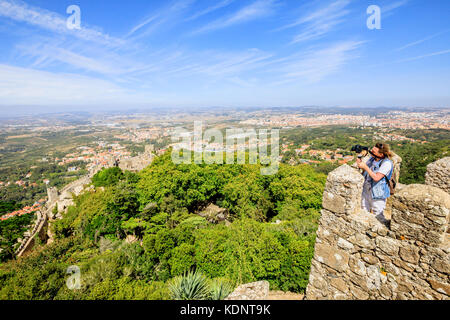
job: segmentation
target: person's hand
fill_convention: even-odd
[[[368,167],[366,163],[364,162],[359,158],[358,157],[356,161],[359,168],[367,171]]]

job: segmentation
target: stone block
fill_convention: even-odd
[[[354,249],[354,245],[350,242],[342,238],[339,238],[337,243],[338,247],[344,250],[348,250],[350,251]]]
[[[441,159],[427,165],[427,171],[425,175],[425,184],[437,187],[449,193],[450,193],[450,156],[445,158]]]
[[[376,257],[370,254],[363,254],[365,253],[361,254],[362,259],[366,262],[371,265],[376,264],[379,262],[379,259]]]
[[[391,299],[392,297],[392,288],[387,284],[383,284],[381,287],[380,292],[381,296],[385,299]]]
[[[388,255],[392,255],[393,256],[397,255],[399,249],[399,245],[398,241],[395,240],[387,237],[377,237],[375,241],[377,247],[377,251],[379,249],[381,250]]]
[[[365,276],[366,274],[366,267],[363,261],[360,260],[353,257],[352,256],[349,260],[349,269],[356,274],[361,276]]]
[[[408,263],[403,261],[404,260],[398,259],[393,259],[393,263],[398,267],[408,272],[413,272],[415,268]]]
[[[323,243],[317,244],[316,242],[315,251],[315,259],[320,262],[339,272],[345,271],[348,267],[349,254],[344,251]]]
[[[320,224],[316,233],[319,240],[320,239],[321,241],[325,241],[329,243],[335,243],[337,235],[333,233],[332,233],[325,227],[321,225]]]
[[[450,195],[446,192],[433,186],[412,184],[405,187],[393,197],[391,228],[397,236],[420,241],[426,244],[437,246],[444,242],[450,210]]]
[[[330,280],[330,284],[337,289],[342,292],[345,293],[348,291],[348,287],[347,283],[344,279],[340,278],[333,278]]]
[[[438,281],[430,279],[428,281],[433,289],[439,292],[448,296],[450,296],[450,285],[447,283],[445,283]]]
[[[448,254],[446,255],[445,255],[443,259],[438,258],[433,261],[432,267],[437,271],[443,273],[447,275],[450,275],[450,255]]]
[[[382,275],[379,267],[375,265],[372,265],[367,268],[367,285],[370,290],[378,290],[382,287],[381,286],[382,283],[386,283],[387,279],[386,276]]]
[[[369,299],[369,294],[366,292],[355,286],[352,286],[351,291],[351,292],[355,298],[355,299],[360,300],[365,300]]]
[[[408,293],[414,290],[414,286],[406,279],[403,277],[401,277],[398,282],[398,284],[397,291],[405,293]]]
[[[360,209],[362,187],[364,180],[361,174],[356,170],[347,165],[343,165],[329,173],[325,187],[323,198],[323,207],[326,209],[338,214],[350,214],[357,213]]]
[[[327,284],[325,280],[323,278],[312,275],[310,275],[309,280],[309,284],[320,290],[326,290],[327,286]]]
[[[370,291],[368,285],[368,281],[367,274],[363,276],[354,276],[350,278],[350,280],[353,284],[357,285],[361,289],[367,292]],[[367,272],[367,269],[366,270]]]
[[[349,239],[349,241],[356,245],[360,246],[358,247],[369,249],[373,249],[375,246],[374,241],[364,234],[360,233],[357,233]]]
[[[225,300],[264,300],[267,298],[269,291],[269,282],[265,281],[260,281],[241,285],[232,292]]]
[[[419,261],[420,256],[419,255],[419,248],[418,248],[414,246],[405,246],[400,248],[399,253],[400,257],[405,261],[410,263],[417,264]]]
[[[322,205],[324,209],[326,209],[332,212],[340,214],[344,214],[345,212],[346,206],[345,208],[346,203],[345,198],[341,196],[333,194],[333,193],[325,191],[323,195]]]
[[[308,285],[306,291],[306,299],[309,300],[324,300],[328,299],[323,295],[324,291],[320,290],[315,288],[310,285]]]

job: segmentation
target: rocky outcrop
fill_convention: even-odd
[[[314,256],[312,260],[309,281],[306,292],[306,299],[450,299],[450,240],[447,230],[450,216],[450,195],[436,186],[426,185],[413,185],[403,186],[392,198],[392,218],[390,223],[384,224],[378,221],[372,214],[360,209],[361,196],[363,180],[359,172],[345,165],[331,172],[328,176],[323,198],[323,206],[317,234]]]
[[[450,157],[446,157],[435,162],[431,163],[427,166],[427,171],[425,177],[425,184],[437,187],[449,193],[450,193]]]
[[[133,171],[137,172],[142,170],[152,163],[153,160],[155,156],[153,153],[154,149],[153,145],[147,145],[145,148],[145,152],[135,157],[130,158],[126,159],[121,159],[119,163],[119,167],[123,170]]]
[[[204,209],[199,212],[198,211],[198,215],[205,218],[208,222],[213,223],[217,223],[227,221],[227,220],[229,216],[227,209],[218,207],[217,205],[211,203]]]
[[[304,300],[304,296],[305,295],[291,292],[286,292],[278,290],[269,290],[269,282],[265,281],[260,281],[251,283],[244,284],[235,289],[225,300]]]
[[[225,300],[266,300],[268,296],[269,292],[269,282],[265,281],[260,281],[241,285],[232,292]]]

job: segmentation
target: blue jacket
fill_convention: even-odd
[[[386,177],[381,179],[377,183],[370,177],[366,171],[365,171],[363,175],[366,180],[369,179],[371,180],[371,186],[372,198],[375,200],[387,199],[390,195],[390,189],[387,180],[391,179],[393,173],[393,162],[387,158],[385,158],[377,162],[374,162],[375,158],[371,157],[367,162],[367,164],[370,168],[374,163],[375,165],[373,172],[376,174],[384,161],[389,161],[392,166],[391,170]]]

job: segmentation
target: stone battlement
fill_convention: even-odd
[[[392,197],[392,217],[390,222],[384,224],[376,219],[374,215],[360,208],[363,178],[359,172],[346,164],[331,172],[328,176],[323,197],[323,204],[309,280],[306,295],[308,299],[450,299],[450,236],[448,229],[450,214],[450,195],[445,187],[450,180],[448,167],[443,169],[443,164],[448,165],[450,158],[444,158],[428,166],[426,185],[415,184],[405,186]]]

